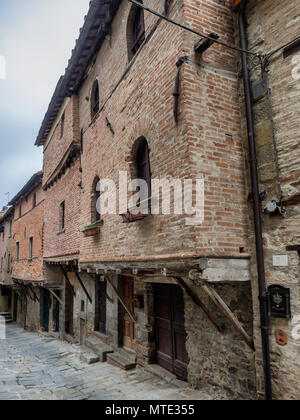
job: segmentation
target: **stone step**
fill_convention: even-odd
[[[108,345],[104,343],[99,339],[93,336],[90,336],[86,338],[85,342],[85,346],[87,347],[98,356],[99,356],[101,362],[105,362],[107,359],[107,355],[114,352],[113,348]]]
[[[90,365],[90,364],[94,364],[99,362],[100,360],[99,356],[93,352],[88,348],[84,346],[81,346],[80,349],[80,359],[81,361]]]
[[[1,314],[0,312],[0,317],[4,318],[7,324],[8,323],[12,323],[13,321],[13,317],[12,319],[11,313],[3,312]]]
[[[121,369],[127,371],[135,368],[136,366],[136,362],[134,362],[129,358],[124,356],[123,351],[122,354],[119,352],[115,353],[117,352],[110,354],[107,355],[107,363],[108,363]]]

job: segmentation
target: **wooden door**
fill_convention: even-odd
[[[49,321],[50,303],[50,294],[48,290],[44,289],[43,290],[43,315],[42,313],[43,318],[42,320],[43,326],[46,332],[50,331],[49,330]]]
[[[74,297],[73,290],[67,281],[66,285],[65,298],[65,330],[66,334],[68,334],[72,336],[74,333],[73,325],[74,309]]]
[[[156,343],[156,358],[158,364],[174,374],[179,378],[183,380],[187,380],[187,368],[189,360],[186,348],[186,334],[184,322],[184,306],[183,293],[180,287],[173,285],[154,285],[155,299]]]
[[[106,280],[101,282],[99,276],[97,276],[96,283],[96,287],[95,314],[95,331],[97,331],[103,334],[106,334],[106,322],[107,302],[107,284]]]
[[[135,329],[135,324],[125,309],[123,307],[123,317],[122,315],[123,323],[123,346],[128,349],[135,351],[136,350]],[[126,306],[133,314],[134,312],[134,279],[127,277],[122,277],[121,279],[123,287],[123,299]]]

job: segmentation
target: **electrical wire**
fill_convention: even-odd
[[[224,42],[203,34],[199,32],[168,17],[144,5],[140,3],[136,0],[128,0],[128,1],[137,6],[162,19],[194,34],[205,39],[212,41],[225,47],[239,52],[245,53],[259,57],[261,56],[261,53],[257,53],[242,49],[231,44]]]
[[[300,35],[298,35],[298,36],[289,42],[279,47],[272,51],[268,54],[267,53],[266,57],[269,58],[281,50],[287,47],[295,42],[295,41],[300,40]]]

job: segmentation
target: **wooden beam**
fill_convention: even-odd
[[[114,299],[110,298],[106,292],[104,292],[104,295],[108,300],[112,305],[114,303]],[[100,276],[98,276],[97,275],[96,280],[97,282],[97,278],[98,277]],[[99,279],[98,281],[101,282]]]
[[[218,308],[222,311],[225,316],[233,326],[240,334],[251,350],[255,351],[255,347],[253,339],[249,336],[242,326],[238,320],[227,305],[220,296],[215,290],[212,286],[203,283],[201,286],[202,288],[208,295],[213,301]]]
[[[73,284],[71,284],[66,271],[63,266],[64,265],[60,265],[62,271],[67,282],[73,293],[74,297],[76,297],[76,293],[73,286],[71,285]]]
[[[79,275],[75,266],[73,266],[73,269],[75,273],[76,277],[84,291],[88,299],[91,304],[93,303],[92,300],[92,299],[89,294]]]
[[[34,290],[33,286],[30,284],[29,286],[34,296],[35,301],[38,301],[40,304],[40,301]]]
[[[218,331],[218,332],[223,333],[223,331],[214,320],[212,316],[208,310],[197,295],[182,278],[178,277],[174,277],[180,287],[184,289],[194,302],[194,303],[200,307],[207,317]]]
[[[136,323],[137,320],[135,316],[129,309],[119,294],[118,291],[110,279],[109,276],[106,276],[106,278],[109,283],[113,289],[116,294],[118,298],[118,299],[123,307],[126,311],[134,323]]]
[[[57,296],[55,292],[54,292],[50,289],[48,289],[49,291],[55,298],[60,304],[63,308],[63,303],[59,297]]]

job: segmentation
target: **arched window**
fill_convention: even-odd
[[[137,178],[145,180],[148,186],[148,196],[144,197],[142,197],[142,199],[146,199],[151,197],[152,193],[151,182],[151,171],[149,153],[149,149],[148,144],[146,139],[142,139],[141,143],[139,145],[136,156]]]
[[[92,223],[96,222],[101,220],[100,198],[100,180],[97,176],[94,180],[92,190],[92,196],[91,217]]]
[[[99,103],[100,99],[99,86],[98,80],[95,80],[95,81],[92,88],[91,95],[91,115],[92,119],[95,117],[99,110]]]
[[[128,24],[128,49],[129,59],[130,61],[137,52],[141,46],[145,39],[145,30],[144,13],[143,9],[133,4],[131,11],[129,15]],[[143,3],[142,0],[137,0],[141,3]]]

